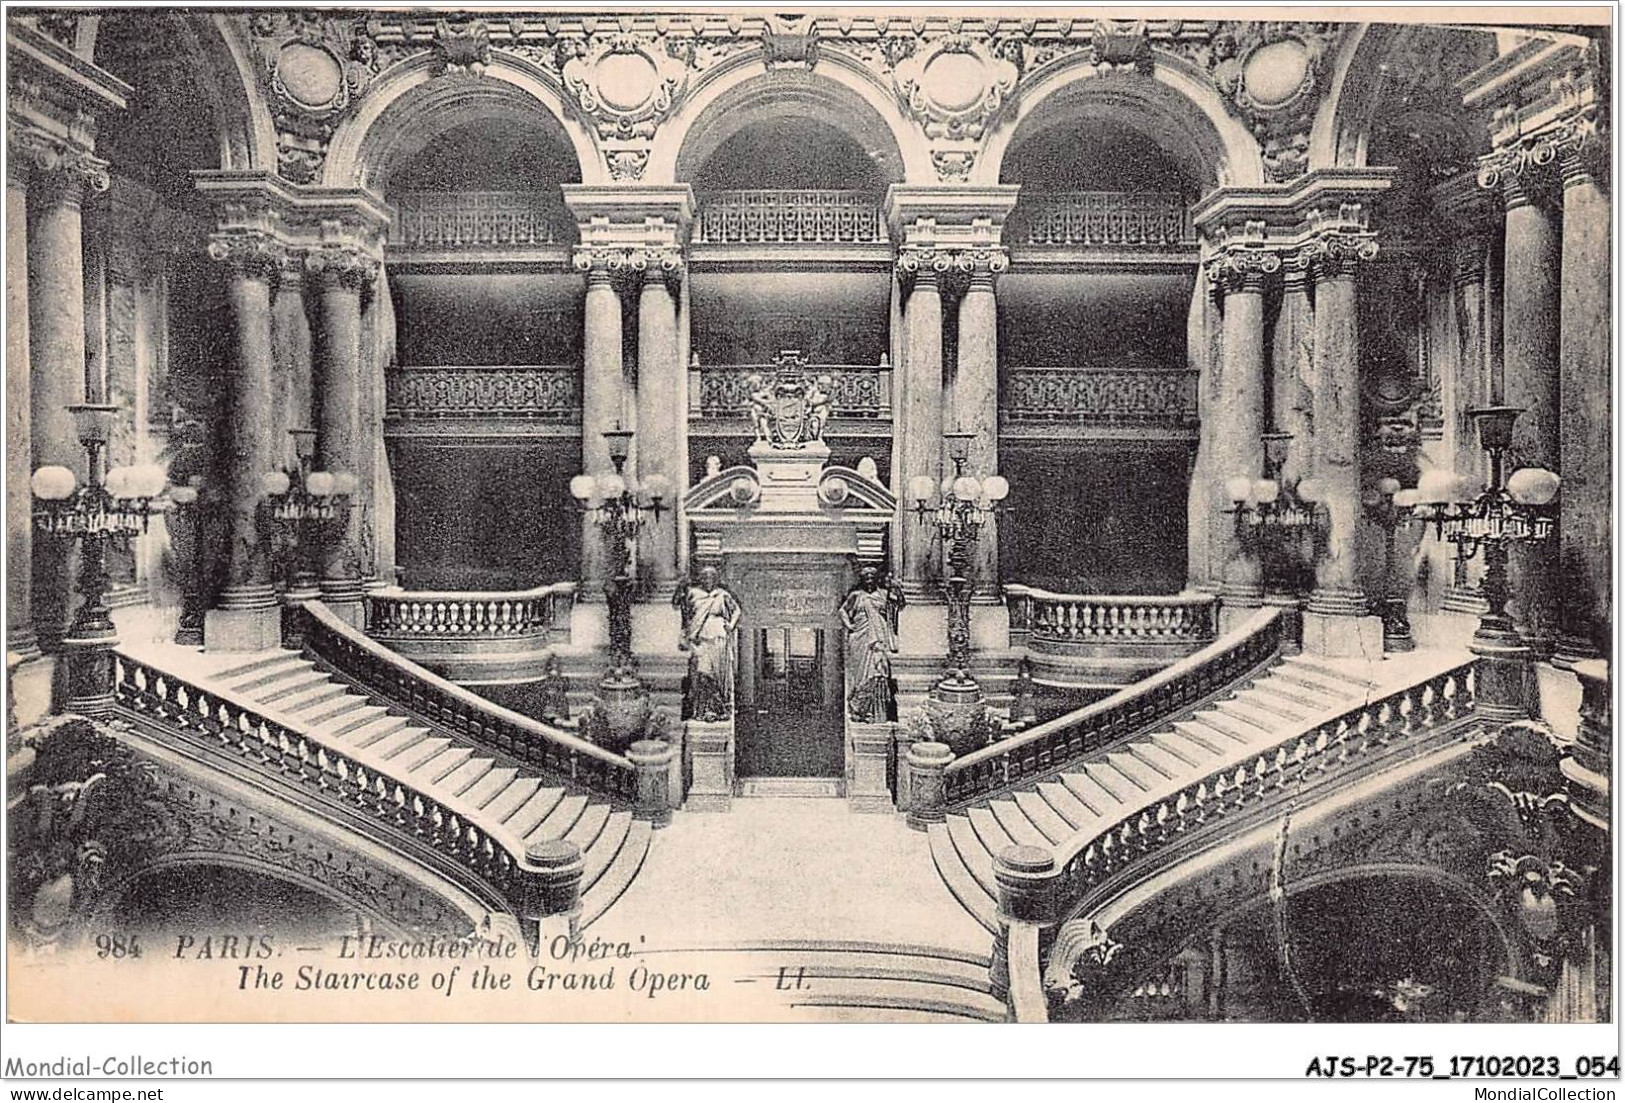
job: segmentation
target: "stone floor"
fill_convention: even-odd
[[[837,798],[760,797],[735,799],[730,812],[678,814],[670,827],[655,834],[645,865],[625,896],[595,925],[594,934],[639,933],[670,947],[803,939],[837,939],[935,946],[987,953],[992,939],[953,898],[935,870],[925,833],[911,831],[899,815],[853,813]]]

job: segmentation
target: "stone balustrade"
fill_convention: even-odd
[[[1233,684],[1238,678],[1273,661],[1280,653],[1283,635],[1279,609],[1259,611],[1235,631],[1151,677],[1085,707],[950,762],[943,770],[942,799],[947,808],[957,808],[989,798],[1017,784],[1038,780],[1083,755],[1101,751],[1191,709]],[[918,818],[927,823],[929,813],[921,812]]]
[[[566,212],[543,192],[505,191],[460,191],[456,192],[409,192],[394,198],[397,217],[390,244],[392,249],[427,250],[479,250],[486,251],[544,246],[571,241],[570,220]]]
[[[1011,213],[1003,239],[1008,246],[1141,247],[1191,248],[1196,242],[1188,205],[1178,193],[1145,193],[1088,191],[1024,193]]]
[[[274,709],[226,691],[200,687],[118,651],[113,662],[115,704],[176,739],[224,754],[243,768],[297,788],[307,799],[343,808],[359,829],[375,833],[393,846],[425,847],[443,870],[490,908],[518,915],[529,938],[549,908],[567,912],[573,905],[580,878],[579,851],[575,855],[574,878],[543,854],[534,862],[523,840],[495,818],[455,797],[433,795],[405,770],[335,736],[328,738]]]
[[[415,717],[581,787],[617,805],[635,805],[638,795],[637,769],[625,757],[611,753],[568,732],[507,709],[441,677],[372,640],[337,617],[319,602],[308,602],[298,608],[301,632],[307,651],[369,693],[399,707]]]
[[[522,419],[578,423],[582,409],[581,370],[566,366],[457,365],[390,369],[385,375],[387,416],[396,419]]]
[[[1122,644],[1179,642],[1201,645],[1214,639],[1216,622],[1215,598],[1212,594],[1190,593],[1171,595],[1068,595],[1019,584],[1005,585],[1012,636],[1022,635],[1036,647],[1044,644],[1105,643]]]
[[[1014,367],[1002,369],[1003,394],[1000,406],[1001,419],[1007,423],[1066,423],[1086,425],[1121,425],[1190,428],[1198,424],[1197,372],[1188,369],[1116,367]]]
[[[829,189],[755,189],[710,192],[701,196],[693,234],[695,244],[814,244],[884,243],[888,240],[879,197],[869,192]]]
[[[832,417],[835,421],[858,419],[889,420],[892,415],[892,369],[887,365],[839,365],[809,364],[797,369],[813,376],[829,376]],[[753,374],[770,378],[777,369],[774,364],[759,365],[707,365],[690,371],[690,417],[745,419],[748,415],[750,388],[748,381]]]
[[[494,641],[509,643],[529,637],[542,641],[568,630],[570,611],[575,601],[576,583],[562,582],[522,591],[504,592],[375,591],[366,598],[365,628],[368,635],[383,642]]]

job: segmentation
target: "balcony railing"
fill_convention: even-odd
[[[548,366],[438,366],[401,368],[386,372],[386,408],[389,417],[413,419],[441,419],[516,418],[572,422],[579,419],[581,404],[580,370],[570,367]]]
[[[1197,414],[1197,372],[1183,369],[1130,368],[1093,369],[1013,367],[1004,370],[1003,418],[1009,422],[1054,422],[1109,425],[1138,424],[1183,427],[1195,425]]]
[[[1212,640],[1215,630],[1215,597],[1210,594],[1192,594],[1133,596],[1101,595],[1067,595],[1018,584],[1005,585],[1012,634],[1025,632],[1034,644],[1125,643],[1167,644],[1174,643],[1202,644]]]
[[[1022,195],[1009,217],[1003,239],[1007,245],[1090,247],[1150,247],[1183,248],[1195,245],[1195,236],[1187,204],[1181,195],[1174,193],[1146,193],[1079,191]]]
[[[568,213],[544,193],[496,191],[480,192],[411,192],[392,197],[398,216],[390,242],[393,247],[422,250],[521,249],[569,242]]]
[[[892,369],[888,366],[831,365],[811,364],[802,369],[810,374],[830,377],[832,418],[837,421],[852,419],[889,419],[892,414]],[[750,392],[749,379],[754,373],[769,377],[777,370],[775,364],[706,366],[690,373],[690,415],[708,418],[744,418],[748,416]]]
[[[412,641],[510,641],[526,637],[548,638],[554,631],[567,628],[577,584],[563,582],[519,592],[487,592],[379,591],[366,597],[366,633],[383,642]]]
[[[700,216],[694,231],[694,242],[708,244],[884,243],[888,240],[878,198],[869,192],[827,189],[799,189],[795,190],[739,190],[710,192],[700,197]]]

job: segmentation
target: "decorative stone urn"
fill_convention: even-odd
[[[957,758],[989,745],[993,730],[993,719],[979,685],[962,670],[955,669],[937,683],[924,705],[933,739],[950,747]]]
[[[592,714],[591,732],[594,743],[614,753],[623,754],[635,742],[644,738],[652,714],[648,692],[639,679],[627,668],[616,667],[609,670],[599,682]]]

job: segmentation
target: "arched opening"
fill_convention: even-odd
[[[879,383],[882,357],[888,352],[892,281],[882,207],[887,186],[902,179],[902,159],[887,124],[859,94],[832,80],[786,74],[737,86],[702,112],[691,127],[676,160],[677,179],[693,186],[697,210],[690,286],[692,354],[697,362],[698,418],[690,429],[691,480],[703,478],[707,456],[719,456],[725,463],[742,462],[749,429],[739,401],[741,382],[785,350],[797,350],[816,368],[874,399],[872,410],[847,403],[824,433],[835,462],[853,465],[870,455],[888,477],[890,445],[877,437],[891,413]]]
[[[386,258],[395,352],[379,366],[386,377],[385,431],[393,480],[396,558],[402,583],[412,589],[511,590],[572,578],[579,572],[581,529],[568,493],[568,477],[580,467],[581,280],[565,263],[576,232],[560,186],[581,181],[580,164],[560,125],[540,108],[491,103],[437,113],[381,146],[377,181],[399,216]],[[476,417],[447,396],[481,395]]]
[[[258,939],[270,935],[277,940],[308,940],[312,944],[325,944],[339,935],[363,930],[364,920],[353,910],[320,893],[265,872],[232,865],[192,863],[167,866],[148,872],[127,885],[118,901],[97,920],[110,930],[144,935],[152,953],[197,960],[220,958],[249,962],[270,956]]]
[[[221,129],[230,107],[198,72],[207,64],[192,47],[193,37],[180,16],[113,10],[99,20],[93,61],[132,86],[126,112],[98,127],[96,153],[110,162],[110,192],[85,208],[85,284],[87,379],[123,411],[124,426],[111,438],[109,464],[157,462],[167,467],[173,484],[199,479],[206,488],[225,486],[225,447],[233,332],[219,268],[205,251],[216,216],[194,187],[193,172],[223,167]],[[222,563],[224,533],[203,510],[159,519],[127,551],[115,549],[109,554],[115,601],[151,599],[165,617],[177,616],[183,575],[203,571],[199,594],[211,594],[218,580],[207,565]]]
[[[1174,131],[1156,129],[1157,119],[1130,105],[1083,101],[1053,104],[1020,126],[1002,161],[1000,182],[1022,188],[1004,233],[1014,261],[998,289],[1002,430],[1001,465],[1010,477],[1019,524],[1001,529],[1004,577],[1068,593],[1172,593],[1183,586],[1190,425],[1148,423],[1135,399],[1187,370],[1186,319],[1192,296],[1195,257],[1187,211],[1208,180],[1196,172],[1191,152],[1166,148]],[[1085,392],[1101,396],[1095,425],[1073,425],[1070,395]]]

